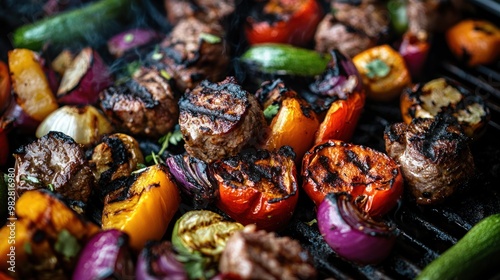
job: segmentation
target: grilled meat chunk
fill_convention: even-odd
[[[94,149],[92,154],[91,165],[95,171],[95,176],[100,185],[106,184],[118,178],[130,176],[133,171],[137,169],[138,164],[144,164],[144,158],[139,146],[139,143],[131,136],[121,133],[115,133],[104,138]]]
[[[320,52],[326,53],[333,49],[337,49],[345,55],[352,57],[365,50],[376,45],[374,41],[365,35],[341,23],[337,22],[332,14],[327,14],[319,24],[315,34],[315,49]]]
[[[35,141],[24,146],[14,154],[15,160],[15,184],[18,197],[22,195],[25,191],[37,189],[50,189],[58,193],[71,200],[75,200],[86,202],[95,184],[95,179],[88,162],[85,158],[85,154],[83,148],[70,137],[60,132],[49,132],[48,134]]]
[[[210,162],[226,157],[236,155],[246,146],[257,144],[252,141],[264,140],[267,124],[262,111],[256,98],[241,87],[232,76],[219,83],[212,83],[206,80],[192,90],[185,93],[179,102],[180,113],[179,124],[185,143],[186,150],[190,155],[205,161]]]
[[[228,46],[224,37],[225,33],[221,25],[217,23],[207,23],[192,17],[182,20],[176,25],[168,37],[161,43],[159,48],[151,53],[148,57],[146,63],[163,70],[168,76],[172,78],[177,89],[182,93],[187,89],[192,89],[203,80],[207,79],[214,82],[222,80],[226,75],[230,60],[230,55]]]
[[[467,6],[467,1],[463,0],[408,0],[407,8],[408,24],[408,30],[414,34],[421,32],[431,33],[434,32],[443,32],[459,21],[462,17],[463,11],[465,11]]]
[[[378,41],[387,37],[389,33],[390,18],[387,16],[388,12],[383,1],[375,0],[351,1],[345,1],[333,0],[331,3],[331,7],[334,12],[334,15],[337,20],[347,26],[360,31],[370,38]]]
[[[208,23],[213,22],[218,22],[225,19],[235,11],[235,0],[170,0],[165,0],[164,4],[169,22],[173,25],[175,25],[182,20],[186,18],[193,17],[200,19],[200,20]]]
[[[101,92],[100,99],[100,106],[115,126],[122,131],[134,135],[141,135],[151,137],[159,137],[165,134],[173,128],[177,121],[178,115],[178,99],[168,81],[159,70],[152,68],[147,68],[143,67],[136,71],[132,78],[124,84],[116,85],[112,86]]]
[[[352,57],[364,50],[383,42],[388,38],[390,21],[386,9],[381,1],[376,1],[367,0],[363,1],[332,1],[331,8],[336,13],[330,13],[325,16],[318,26],[315,36],[315,49],[320,52],[326,53],[334,49],[337,49],[347,56]]]
[[[446,115],[440,115],[433,119],[416,118],[410,124],[400,123],[394,124],[386,128],[384,135],[387,153],[400,165],[405,181],[418,204],[435,204],[443,201],[454,193],[456,189],[466,182],[474,174],[474,161],[468,145],[468,139],[454,118]]]
[[[221,273],[235,277],[235,279],[316,279],[317,273],[312,263],[312,259],[307,251],[303,249],[297,241],[287,237],[277,237],[275,233],[271,233],[261,230],[257,231],[255,225],[248,225],[241,231],[237,231],[230,237],[222,254],[219,265],[219,269]]]

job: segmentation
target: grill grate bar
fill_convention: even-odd
[[[452,64],[448,62],[443,62],[441,65],[444,69],[445,70],[455,75],[461,79],[471,83],[480,88],[486,91],[491,94],[495,97],[499,99],[500,99],[500,90],[497,89],[492,86],[487,82],[486,82],[479,78]]]

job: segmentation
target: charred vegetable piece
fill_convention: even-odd
[[[177,255],[174,253],[172,244],[168,241],[157,242],[153,241],[147,243],[139,255],[136,267],[136,271],[135,275],[137,280],[159,280],[163,279],[182,280],[187,280],[188,276],[182,263],[177,260]]]
[[[25,49],[14,49],[8,52],[9,70],[11,74],[12,89],[14,93],[14,102],[3,116],[4,120],[10,121],[14,122],[15,126],[25,127],[27,131],[36,129],[36,125],[40,122],[52,112],[58,108],[58,104],[54,95],[51,89],[40,62],[40,58],[38,54],[32,51]]]
[[[353,62],[338,51],[336,50],[331,52],[331,59],[325,72],[319,77],[310,86],[311,91],[322,99],[325,104],[329,104],[329,108],[321,122],[315,137],[315,144],[331,139],[349,141],[353,135],[359,119],[363,111],[365,100],[365,91],[363,88],[360,75]]]
[[[15,268],[22,267],[13,276],[23,279],[38,278],[64,278],[75,267],[79,251],[89,239],[99,231],[99,227],[86,221],[72,210],[57,196],[47,190],[35,190],[24,193],[16,203],[15,209],[17,220],[9,223],[15,225]],[[12,244],[8,244],[9,236],[12,227],[7,223],[0,231],[0,269],[6,272],[9,265],[9,254]]]
[[[314,140],[315,134],[319,126],[319,121],[316,114],[308,103],[293,90],[287,88],[281,79],[263,84],[256,94],[263,100],[264,112],[266,119],[271,119],[269,134],[264,143],[262,148],[272,151],[276,151],[284,146],[290,146],[296,154],[296,162],[300,163],[305,152],[312,147]],[[272,114],[274,109],[277,114]]]
[[[72,276],[73,279],[90,280],[111,279],[109,278],[120,279],[127,279],[133,277],[135,268],[131,250],[128,241],[128,237],[125,233],[115,229],[111,229],[102,231],[94,235],[86,244],[80,253],[78,262]]]
[[[79,40],[81,41],[91,37],[95,40],[95,36],[106,34],[108,30],[112,30],[110,25],[117,20],[125,18],[129,15],[130,7],[134,0],[100,0],[79,9],[75,9],[60,13],[33,23],[22,26],[15,30],[13,36],[13,45],[17,48],[26,48],[34,50],[40,50],[44,44],[49,42],[53,44],[69,44]]]
[[[172,243],[175,249],[179,254],[178,258],[184,265],[190,279],[209,279],[217,273],[217,265],[228,240],[234,233],[243,229],[243,225],[239,223],[225,220],[222,216],[213,212],[206,210],[195,210],[184,213],[177,221],[172,232]]]
[[[328,193],[337,193],[344,192],[349,193],[357,207],[362,211],[373,217],[379,217],[389,212],[399,201],[403,193],[403,177],[398,165],[392,158],[385,154],[367,147],[334,140],[329,140],[314,147],[304,155],[302,168],[303,182],[303,189],[316,205],[320,204]]]
[[[133,135],[152,137],[159,137],[170,131],[175,125],[177,121],[179,112],[177,103],[178,98],[170,84],[169,79],[159,69],[142,67],[133,74],[132,78],[123,84],[116,84],[104,90],[100,96],[100,106],[108,117],[117,128],[123,132]]]
[[[483,99],[479,96],[475,95],[456,82],[445,78],[439,78],[424,83],[420,83],[404,91],[401,97],[400,106],[403,119],[405,123],[410,124],[414,118],[433,118],[442,113],[448,113],[454,116],[462,127],[467,136],[477,140],[485,131],[487,122],[490,118],[490,112]]]
[[[272,230],[281,230],[288,224],[294,212],[298,199],[298,186],[295,162],[294,161],[295,155],[289,146],[281,147],[277,152],[270,152],[266,150],[255,150],[245,151],[237,156],[216,161],[210,167],[211,174],[217,183],[219,190],[219,199],[216,203],[217,207],[223,211],[235,220],[245,225],[254,223],[259,229]]]
[[[9,69],[6,63],[0,60],[0,114],[2,114],[7,107],[11,101],[11,86]]]
[[[15,180],[17,196],[20,196],[27,191],[37,189],[48,189],[62,195],[67,198],[86,202],[95,184],[95,179],[84,152],[83,148],[70,137],[60,132],[49,132],[48,134],[24,146],[14,154],[15,162]]]
[[[100,143],[93,149],[91,164],[95,171],[94,173],[100,186],[122,177],[128,177],[142,164],[144,164],[144,158],[142,152],[136,139],[128,135],[121,133],[116,133],[104,137]]]
[[[234,77],[229,77],[218,83],[213,83],[206,80],[192,90],[185,93],[179,102],[180,114],[179,123],[185,144],[186,151],[191,155],[209,163],[222,158],[237,155],[243,148],[256,144],[264,138],[267,126],[263,113],[256,98],[241,87],[236,81]]]
[[[77,143],[88,146],[95,144],[105,135],[114,131],[114,129],[103,113],[93,106],[89,105],[75,106],[77,105],[64,105],[51,113],[41,122],[36,131],[36,135],[38,138],[42,137],[52,131],[56,131],[61,132],[71,137]]]
[[[245,33],[247,41],[251,44],[268,43],[286,43],[299,46],[306,46],[313,39],[316,28],[323,16],[322,6],[315,0],[296,0],[290,1],[276,0],[262,2],[257,4],[246,19]]]
[[[446,31],[446,41],[452,53],[460,60],[469,66],[475,66],[483,64],[490,64],[496,61],[500,56],[500,28],[493,23],[485,20],[478,20],[466,19],[468,20],[463,20]]]
[[[177,210],[180,204],[180,198],[178,189],[167,169],[164,165],[154,165],[132,175],[125,181],[118,180],[118,184],[124,182],[124,185],[119,185],[117,189],[106,196],[104,203],[104,208],[102,218],[102,229],[118,229],[127,233],[130,237],[130,242],[131,246],[136,252],[140,251],[148,240],[160,240],[165,233],[170,222]]]
[[[381,45],[366,50],[360,53],[352,59],[361,76],[366,92],[368,98],[379,101],[390,101],[398,98],[401,94],[404,88],[410,85],[412,81],[410,74],[403,58],[398,52],[388,45]]]
[[[230,237],[222,254],[219,264],[219,269],[222,274],[227,276],[231,279],[316,279],[317,273],[310,255],[297,241],[287,237],[278,237],[275,233],[262,230],[257,230],[254,225],[248,225],[241,231],[236,232]]]
[[[346,193],[329,193],[318,207],[317,214],[318,227],[320,232],[324,239],[335,252],[341,257],[353,262],[364,265],[369,264],[378,264],[387,258],[391,252],[396,240],[398,232],[395,225],[386,222],[382,220],[376,220],[360,210],[353,202],[352,197]]]
[[[468,145],[468,138],[453,118],[445,115],[439,115],[432,119],[415,119],[408,125],[404,123],[394,124],[387,128],[384,135],[387,153],[400,165],[403,176],[418,204],[434,204],[442,202],[468,181],[474,173],[474,160]]]
[[[174,177],[178,184],[180,191],[186,195],[191,200],[195,209],[204,209],[215,201],[218,197],[219,191],[217,187],[212,184],[208,170],[208,165],[204,162],[194,157],[184,154],[172,156],[166,159],[166,163],[171,173]]]
[[[57,99],[59,103],[64,104],[81,105],[94,104],[98,102],[100,92],[111,85],[113,81],[110,71],[108,67],[100,56],[98,52],[89,47],[85,47],[74,58],[65,70],[59,87],[57,93]]]

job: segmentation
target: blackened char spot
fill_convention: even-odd
[[[350,150],[345,150],[346,155],[349,162],[351,162],[357,167],[365,174],[369,173],[370,167],[367,161],[361,161],[358,156],[357,154]]]

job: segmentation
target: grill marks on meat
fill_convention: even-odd
[[[444,115],[440,115],[433,119],[414,119],[411,124],[397,123],[388,127],[384,134],[387,153],[400,164],[405,181],[418,204],[435,204],[443,201],[454,193],[456,189],[466,183],[474,173],[474,161],[468,145],[468,139],[454,118]]]
[[[225,19],[235,11],[235,1],[233,0],[165,0],[164,4],[169,22],[173,25],[175,25],[182,20],[186,18],[193,17],[197,18],[205,22],[211,23],[212,22],[218,22]]]
[[[131,80],[123,84],[113,86],[103,91],[100,96],[100,106],[116,127],[120,130],[135,135],[141,135],[151,137],[159,137],[165,134],[173,128],[177,121],[179,112],[178,111],[177,98],[169,82],[159,70],[143,67],[135,73]]]
[[[263,132],[267,126],[263,113],[255,97],[251,95],[238,85],[233,77],[228,77],[222,82],[215,84],[205,80],[193,90],[187,92],[179,101],[180,114],[179,121],[180,128],[184,138],[186,151],[192,156],[207,162],[211,162],[229,156],[234,156],[247,146],[253,145],[256,140],[263,139]]]
[[[171,77],[177,89],[182,93],[188,89],[192,89],[203,80],[207,79],[214,82],[222,80],[226,75],[230,60],[229,49],[225,39],[225,31],[219,23],[207,23],[192,17],[182,20],[177,24],[167,38],[160,44],[159,48],[148,56],[146,63],[164,71]]]
[[[331,6],[333,13],[327,14],[318,26],[315,36],[315,49],[320,52],[326,53],[334,49],[338,49],[344,54],[351,57],[367,49],[385,41],[388,37],[389,31],[390,18],[384,4],[380,1],[363,0],[365,1],[332,1]]]
[[[49,132],[48,134],[33,142],[22,147],[22,149],[14,154],[15,160],[15,179],[17,195],[18,197],[28,190],[41,189],[51,189],[56,192],[71,200],[75,200],[86,202],[95,184],[95,179],[88,162],[85,158],[85,154],[83,148],[70,137],[60,132]]]
[[[257,231],[255,225],[248,225],[241,231],[237,231],[230,237],[222,254],[219,264],[219,269],[222,274],[233,276],[238,279],[316,279],[317,273],[313,265],[312,259],[309,254],[297,241],[287,237],[277,237],[275,233],[269,233],[263,230]]]

